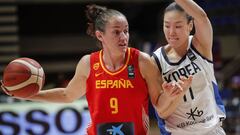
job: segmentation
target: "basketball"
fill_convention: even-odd
[[[44,84],[45,78],[44,70],[38,62],[30,58],[19,58],[12,61],[8,64],[4,70],[3,74],[3,78],[2,82],[6,92],[8,94],[15,97],[25,98],[30,97],[38,93],[42,88]]]

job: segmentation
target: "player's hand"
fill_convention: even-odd
[[[14,96],[10,94],[7,89],[4,85],[2,80],[0,80],[1,85],[1,89],[5,92],[4,93],[10,96]]]
[[[164,95],[168,97],[168,99],[173,100],[180,96],[181,95],[183,95],[189,88],[192,82],[192,80],[193,76],[191,74],[188,78],[184,77],[181,76],[179,80],[176,82],[177,81],[169,82],[170,83],[165,82],[162,84],[163,92]]]
[[[187,78],[183,76],[181,76],[179,81],[177,82],[179,82],[182,89],[183,89],[184,93],[189,89],[192,83],[193,76],[191,75],[189,76],[187,77],[189,78]]]

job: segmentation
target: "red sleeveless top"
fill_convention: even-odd
[[[86,96],[90,113],[91,118],[91,122],[87,131],[88,135],[110,135],[114,134],[121,135],[144,135],[148,134],[149,123],[148,112],[149,95],[148,94],[147,85],[144,79],[143,79],[139,70],[138,58],[139,56],[139,51],[133,48],[128,48],[126,52],[126,64],[117,71],[113,72],[109,71],[104,65],[102,58],[102,50],[97,52],[92,53],[90,57],[90,66],[91,66],[89,78],[87,80],[87,85]]]

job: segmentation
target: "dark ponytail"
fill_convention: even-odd
[[[95,37],[95,31],[96,29],[95,26],[96,28],[95,24],[98,17],[102,15],[100,14],[102,14],[107,11],[107,8],[105,7],[99,6],[94,4],[92,5],[87,5],[86,16],[88,20],[88,23],[87,34],[93,37]]]
[[[108,22],[112,17],[117,16],[124,16],[126,18],[122,13],[116,10],[106,8],[106,7],[101,6],[93,4],[87,6],[86,14],[88,21],[88,23],[87,34],[93,37],[95,37],[95,31],[98,30],[104,32],[105,32],[105,27]]]

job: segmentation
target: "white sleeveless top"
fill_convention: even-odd
[[[213,62],[203,57],[194,47],[191,43],[192,39],[192,36],[189,36],[188,52],[182,59],[174,63],[169,60],[163,47],[161,47],[154,52],[153,55],[161,71],[163,80],[169,82],[174,80],[178,80],[180,76],[186,76],[193,75],[193,80],[191,86],[184,96],[179,105],[174,113],[164,120],[158,117],[158,122],[162,135],[180,135],[184,135],[203,134],[208,132],[214,128],[219,122],[221,118],[225,118],[225,110],[219,94],[217,83],[214,74]]]

